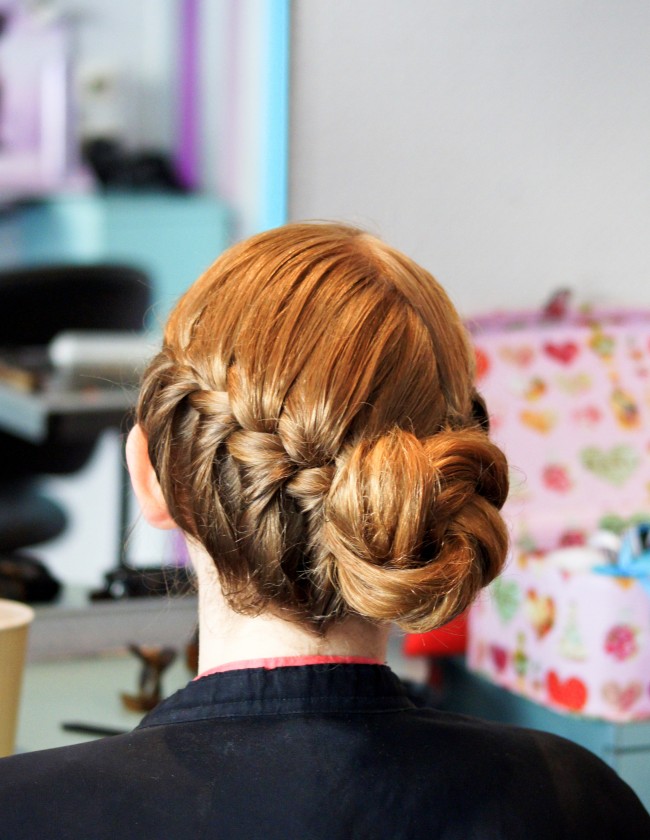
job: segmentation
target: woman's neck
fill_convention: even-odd
[[[214,566],[204,552],[193,547],[190,551],[197,574],[199,586],[199,674],[231,662],[275,658],[317,656],[361,657],[385,662],[388,636],[388,626],[380,626],[356,617],[350,617],[334,624],[323,636],[316,634],[308,628],[269,613],[253,616],[245,616],[233,611],[223,597]]]

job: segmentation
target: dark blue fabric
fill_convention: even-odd
[[[284,667],[267,670],[260,668],[227,671],[203,677],[164,701],[146,717],[140,727],[146,727],[175,722],[221,717],[238,717],[256,715],[314,714],[328,712],[391,710],[413,708],[399,681],[387,666],[326,664],[313,666]]]
[[[77,746],[18,756],[0,761],[0,838],[155,838],[161,840],[180,838],[258,838],[284,840],[416,839],[473,840],[570,838],[574,840],[649,840],[650,819],[631,790],[602,762],[583,749],[553,736],[415,707],[389,668],[363,665],[317,665],[272,670],[254,669],[216,674],[192,683],[155,709],[133,733]]]

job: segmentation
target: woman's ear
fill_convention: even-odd
[[[133,489],[144,517],[152,526],[161,529],[175,529],[177,526],[170,514],[157,478],[149,457],[148,451],[147,440],[140,426],[136,424],[131,430],[128,436],[126,446],[126,458]]]

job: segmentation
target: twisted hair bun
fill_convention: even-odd
[[[352,612],[377,621],[395,620],[407,629],[428,629],[455,615],[498,572],[506,553],[506,534],[498,512],[508,491],[505,457],[490,441],[473,384],[473,354],[460,320],[444,291],[428,273],[400,253],[356,229],[337,225],[297,224],[264,233],[227,251],[183,297],[169,319],[163,347],[144,375],[137,413],[168,507],[177,524],[205,547],[215,564],[224,594],[236,610],[253,614],[268,609],[320,629]]]
[[[323,541],[330,553],[330,571],[345,602],[356,612],[377,620],[394,621],[406,630],[419,631],[443,624],[467,607],[480,588],[490,582],[500,571],[507,546],[507,534],[498,511],[506,499],[508,487],[506,463],[502,452],[477,429],[447,430],[421,441],[408,431],[396,429],[374,441],[363,441],[348,450],[331,488],[324,510]]]

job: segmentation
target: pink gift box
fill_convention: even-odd
[[[591,572],[568,573],[554,567],[538,555],[524,554],[511,562],[507,572],[486,590],[472,608],[469,619],[468,666],[498,684],[557,710],[620,722],[650,718],[650,597],[639,581],[628,578],[613,578]]]
[[[498,684],[560,710],[620,721],[650,717],[650,593],[636,580],[606,577],[593,572],[566,573],[544,560],[544,552],[562,546],[583,544],[599,526],[619,532],[633,522],[650,521],[650,311],[576,314],[560,320],[546,322],[537,314],[495,315],[472,323],[477,358],[478,384],[490,410],[493,438],[505,451],[511,465],[511,494],[503,512],[511,532],[513,553],[506,571],[472,608],[469,621],[468,665]]]

